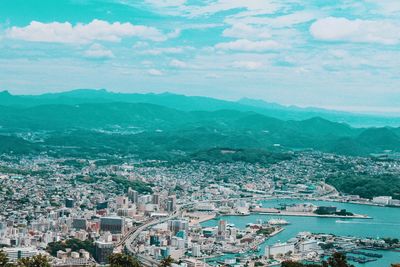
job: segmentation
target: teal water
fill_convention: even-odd
[[[239,228],[245,228],[247,223],[255,223],[260,219],[264,221],[273,218],[279,217],[283,218],[292,224],[284,226],[285,230],[279,234],[267,240],[260,248],[260,254],[264,254],[264,249],[267,244],[273,244],[279,241],[283,242],[295,236],[300,232],[306,231],[316,233],[331,233],[336,235],[345,236],[370,237],[374,238],[383,237],[400,238],[400,208],[381,207],[344,203],[317,201],[307,201],[288,199],[277,199],[275,200],[268,200],[261,202],[264,207],[277,207],[281,204],[312,203],[316,205],[335,206],[341,209],[345,209],[351,212],[370,216],[373,219],[345,219],[329,218],[307,217],[283,216],[254,214],[247,216],[225,216],[202,223],[203,226],[216,226],[219,219],[223,219]],[[389,267],[391,263],[400,263],[400,252],[378,251],[385,256],[377,261],[364,264],[355,264],[355,266],[376,267]]]

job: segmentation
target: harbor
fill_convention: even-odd
[[[266,245],[272,245],[280,242],[284,242],[294,237],[300,232],[325,233],[340,236],[371,237],[376,238],[383,237],[400,238],[400,214],[392,208],[367,205],[321,201],[308,201],[316,205],[334,205],[342,209],[346,209],[357,214],[365,214],[372,218],[368,220],[357,218],[346,218],[344,219],[308,216],[286,216],[278,213],[272,214],[266,214],[254,213],[248,216],[224,216],[208,221],[202,223],[203,226],[213,226],[220,219],[226,220],[240,228],[245,228],[248,223],[253,223],[260,220],[267,221],[274,219],[283,219],[290,223],[283,226],[283,230],[267,239],[260,247],[258,255],[263,255]],[[395,251],[387,250],[380,250],[378,251],[368,251],[366,252],[383,255],[380,257],[371,257],[361,254],[349,254],[349,256],[354,257],[352,263],[357,267],[361,266],[370,267],[383,267],[388,266],[392,263],[400,261],[400,253]],[[305,202],[294,199],[275,199],[261,201],[262,208],[275,208],[281,205],[288,205]],[[235,257],[234,255],[223,255],[217,259]]]

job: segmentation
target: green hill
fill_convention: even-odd
[[[68,105],[44,105],[24,108],[8,107],[0,107],[0,124],[2,131],[11,135],[19,131],[48,131],[42,143],[35,143],[34,147],[41,146],[47,146],[76,147],[82,150],[99,153],[103,151],[117,151],[125,153],[135,153],[150,156],[162,155],[169,157],[178,151],[187,153],[221,147],[226,147],[236,149],[261,149],[270,150],[278,146],[284,149],[312,149],[349,155],[367,155],[371,153],[377,153],[387,150],[399,151],[400,138],[395,132],[399,129],[389,128],[375,128],[367,129],[353,128],[346,124],[333,122],[320,118],[314,118],[301,121],[286,121],[266,116],[253,112],[242,112],[234,110],[206,111],[199,111],[187,112],[152,104],[136,103],[120,103],[115,102]],[[25,146],[29,149],[26,141],[21,141],[16,147]],[[11,145],[2,146],[11,150]]]
[[[304,120],[316,117],[320,117],[327,120],[338,122],[343,122],[355,126],[391,126],[396,127],[400,126],[400,118],[396,117],[375,116],[342,112],[312,108],[301,108],[293,106],[285,106],[273,103],[268,103],[261,100],[248,99],[248,98],[237,101],[229,101],[206,97],[194,96],[187,96],[168,93],[157,94],[151,93],[147,94],[129,93],[116,93],[103,90],[80,89],[71,91],[39,95],[12,95],[6,91],[0,92],[0,106],[21,107],[31,107],[43,105],[74,105],[88,103],[111,103],[115,102],[126,103],[142,103],[153,104],[184,111],[206,111],[233,110],[243,112],[255,112],[259,114],[284,120]]]

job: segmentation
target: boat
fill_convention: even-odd
[[[347,256],[347,259],[351,261],[354,261],[355,262],[364,264],[370,262],[378,260],[375,258],[357,257],[351,256]]]
[[[356,250],[351,251],[352,254],[356,254],[365,256],[373,258],[382,258],[383,256],[382,254],[374,253],[367,252]]]
[[[268,224],[273,225],[286,225],[290,224],[289,222],[283,219],[279,219],[281,218],[277,219],[270,219],[268,222]]]

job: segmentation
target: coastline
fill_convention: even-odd
[[[276,215],[289,216],[308,217],[312,217],[331,218],[350,219],[371,219],[373,218],[366,215],[355,214],[350,216],[336,215],[322,215],[313,213],[299,212],[295,212],[281,211],[279,212],[253,212],[253,214],[270,215]]]
[[[320,233],[328,231],[336,235],[362,237],[365,236],[387,236],[396,237],[399,235],[395,232],[390,234],[375,233],[377,231],[372,231],[373,233],[367,235],[363,232],[360,232],[349,234],[348,227],[343,227],[335,222],[334,218],[338,218],[338,220],[348,219],[349,223],[349,228],[353,229],[357,229],[357,231],[364,231],[361,229],[370,228],[376,228],[370,226],[375,224],[380,225],[379,228],[385,228],[386,222],[376,221],[378,222],[369,222],[375,219],[379,220],[383,216],[378,209],[367,208],[373,206],[381,208],[383,212],[392,212],[385,210],[386,207],[371,205],[362,205],[353,203],[336,201],[331,200],[328,202],[345,203],[363,206],[366,208],[354,209],[359,214],[367,214],[371,220],[356,220],[359,219],[366,219],[366,217],[358,218],[350,218],[350,216],[345,216],[341,218],[340,216],[325,216],[325,218],[331,218],[331,220],[311,219],[313,217],[322,217],[315,214],[308,214],[308,216],[293,216],[292,218],[293,222],[288,227],[282,226],[283,230],[280,230],[271,234],[260,247],[261,251],[255,255],[262,253],[266,244],[270,244],[287,240],[291,237],[295,236],[297,233],[305,230],[302,225],[302,222],[310,220],[315,223],[310,224],[310,232]],[[383,259],[379,259],[380,263],[394,262],[399,252],[390,250],[388,251],[384,250],[389,254],[385,254]],[[245,223],[237,223],[238,220],[242,221],[241,216],[234,216],[230,219],[225,219],[240,227],[244,227]],[[307,200],[300,198],[294,198],[286,197],[284,198],[275,198],[279,204],[279,200],[288,199],[297,200],[301,202],[307,202]],[[283,214],[279,213],[272,209],[269,211],[275,211],[268,216],[286,216]],[[257,216],[261,212],[252,212],[251,214],[257,218],[262,217],[263,216]],[[271,203],[263,205],[266,207],[276,204],[273,200]],[[246,222],[252,220],[250,219],[242,218]],[[326,228],[325,225],[328,227],[333,226],[333,228]],[[323,225],[325,231],[321,230]],[[390,226],[391,228],[395,228],[397,226]],[[368,264],[365,266],[372,266],[374,265]],[[347,209],[351,212],[351,207]],[[292,230],[296,227],[296,231]],[[286,220],[290,220],[287,217]],[[297,223],[299,227],[296,226]]]
[[[224,214],[218,214],[217,212],[210,214],[205,214],[200,212],[195,215],[201,215],[199,219],[190,223],[201,223],[217,218],[221,216],[248,216],[252,214],[269,215],[293,216],[298,217],[313,217],[326,218],[349,219],[374,219],[368,215],[356,214],[350,216],[336,215],[322,215],[313,213],[299,212],[291,212],[278,210],[274,208],[262,208],[255,211],[251,211],[247,214],[238,214],[234,213]],[[261,197],[257,197],[247,198],[245,199],[261,200],[277,200],[282,199],[299,200],[320,201],[324,201],[336,203],[346,203],[358,205],[374,206],[379,207],[387,207],[382,205],[377,205],[370,203],[356,203],[344,201],[335,200],[317,199],[313,199],[307,198],[303,199],[299,197],[273,197],[269,196]]]
[[[338,199],[333,199],[321,197],[320,198],[316,197],[311,197],[291,196],[275,196],[267,195],[269,196],[263,195],[265,196],[260,196],[246,197],[241,199],[265,200],[284,199],[309,200],[310,201],[322,201],[338,203],[345,203],[361,205],[372,206],[379,207],[383,207],[400,208],[400,206],[394,205],[386,205],[375,203],[372,202],[351,200],[349,201]]]
[[[280,227],[280,228],[276,230],[269,235],[267,239],[276,235],[280,233],[286,229],[284,227]]]
[[[188,213],[187,211],[186,215],[192,218],[189,222],[190,225],[194,225],[202,223],[213,219],[217,217],[217,213],[216,212],[212,213],[193,212]]]

